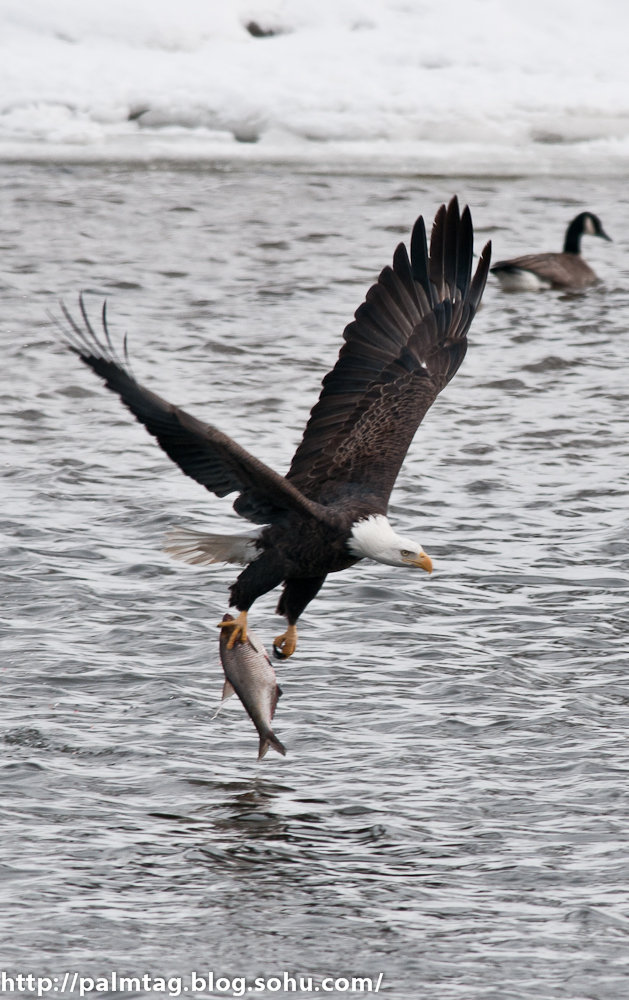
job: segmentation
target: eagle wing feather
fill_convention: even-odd
[[[160,446],[185,474],[219,497],[238,492],[234,506],[238,513],[256,524],[270,523],[291,509],[310,514],[316,511],[316,505],[301,494],[298,488],[255,457],[215,427],[203,422],[139,384],[130,372],[125,342],[124,361],[118,357],[109,334],[105,304],[102,311],[103,336],[99,337],[92,328],[82,295],[79,299],[82,325],[62,306],[69,328],[64,333],[68,345],[79,357],[83,363],[103,379],[107,388],[116,393],[124,404],[157,440]]]
[[[344,341],[337,363],[324,379],[320,396],[312,411],[302,440],[293,458],[287,478],[309,497],[320,502],[339,501],[344,494],[356,503],[359,496],[376,512],[384,514],[397,475],[418,426],[435,399],[457,371],[465,355],[468,330],[484,289],[490,262],[490,243],[485,247],[472,279],[473,231],[469,208],[460,213],[456,197],[447,206],[442,205],[435,217],[428,251],[423,217],[418,218],[412,233],[410,259],[403,243],[396,248],[392,267],[385,267],[344,332]]]

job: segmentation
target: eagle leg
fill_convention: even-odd
[[[286,632],[274,639],[273,644],[274,655],[279,659],[286,659],[294,653],[297,645],[297,627],[293,624],[289,624]]]
[[[228,628],[232,629],[232,633],[229,638],[227,645],[227,649],[232,649],[235,645],[237,641],[243,643],[247,642],[247,611],[241,611],[238,618],[220,622],[218,628]]]

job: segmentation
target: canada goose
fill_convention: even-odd
[[[503,291],[530,291],[550,288],[557,289],[579,290],[594,284],[599,280],[594,272],[582,258],[580,252],[581,237],[585,234],[596,236],[611,242],[611,238],[604,232],[599,218],[591,212],[582,212],[573,219],[567,229],[562,253],[544,253],[532,254],[498,262],[490,269],[500,281]]]

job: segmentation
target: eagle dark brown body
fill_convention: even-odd
[[[349,552],[347,544],[353,521],[350,513],[344,517],[334,516],[332,524],[320,518],[299,518],[289,515],[285,520],[266,529],[260,540],[261,554],[250,563],[230,588],[231,604],[241,610],[247,611],[260,595],[284,582],[284,590],[277,608],[278,613],[287,618],[289,624],[294,624],[322,586],[327,574],[347,569],[359,560]],[[294,540],[288,552],[283,543],[285,536]],[[269,586],[271,579],[276,581]]]

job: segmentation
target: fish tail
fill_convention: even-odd
[[[286,748],[275,735],[272,730],[268,730],[265,734],[260,736],[258,760],[261,760],[266,754],[270,746],[283,756],[286,756]]]

